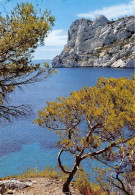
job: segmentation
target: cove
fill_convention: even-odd
[[[58,73],[53,75],[44,81],[26,86],[22,86],[23,91],[16,88],[14,92],[9,96],[8,104],[12,105],[16,105],[27,104],[32,106],[33,112],[28,118],[24,119],[19,119],[15,120],[10,124],[5,124],[0,127],[0,177],[22,173],[27,167],[36,168],[41,170],[50,165],[55,167],[57,164],[57,154],[59,150],[56,148],[57,136],[52,132],[37,126],[31,122],[36,118],[38,110],[45,106],[46,101],[52,101],[61,96],[68,96],[72,90],[78,90],[85,86],[94,86],[98,78],[102,76],[109,78],[112,77],[116,78],[123,77],[129,77],[130,79],[130,74],[133,74],[133,69],[123,69],[101,68],[92,67],[90,68],[63,68],[57,69]],[[65,165],[69,166],[73,163],[70,156],[63,156],[64,161]]]

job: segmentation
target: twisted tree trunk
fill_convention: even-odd
[[[70,193],[69,186],[78,168],[80,164],[81,160],[81,158],[76,157],[76,161],[71,171],[71,172],[67,178],[66,182],[63,184],[63,193],[68,194],[69,195]]]

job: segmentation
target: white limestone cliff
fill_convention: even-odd
[[[99,16],[93,21],[82,18],[77,20],[72,23],[68,32],[68,39],[63,51],[62,50],[61,54],[55,57],[52,62],[53,67],[98,67],[133,68],[135,64],[135,41],[134,43],[135,37],[135,17],[133,16],[125,17],[121,18],[116,21],[108,21],[105,16]]]

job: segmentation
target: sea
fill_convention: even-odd
[[[18,174],[20,174],[28,168],[36,168],[39,170],[43,170],[46,166],[50,166],[55,167],[57,164],[57,155],[59,150],[56,145],[58,138],[53,132],[47,129],[40,127],[32,121],[36,119],[38,110],[46,106],[46,101],[54,101],[58,97],[64,96],[66,97],[73,91],[79,90],[85,86],[94,86],[99,78],[103,76],[107,78],[113,77],[116,78],[123,77],[127,77],[131,78],[130,75],[134,73],[133,69],[106,68],[90,67],[88,68],[59,68],[57,74],[54,74],[45,80],[40,82],[23,86],[21,90],[17,88],[9,95],[8,104],[17,106],[18,105],[26,104],[31,106],[32,110],[29,117],[25,118],[15,119],[10,123],[2,124],[0,127],[0,178],[3,177]],[[62,160],[65,165],[72,167],[74,159],[69,155],[66,154],[62,156]],[[38,60],[33,63],[39,63],[43,64],[45,61],[51,64],[51,60],[44,60],[40,61]]]

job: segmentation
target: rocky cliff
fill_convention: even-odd
[[[61,54],[55,57],[52,62],[53,67],[92,67],[90,66],[97,67],[106,67],[129,68],[133,68],[135,64],[135,41],[134,43],[135,37],[135,16],[125,17],[121,18],[116,21],[110,21],[104,16],[99,16],[93,21],[85,19],[81,19],[77,20],[72,23],[68,32],[68,39],[63,51],[62,50]]]

